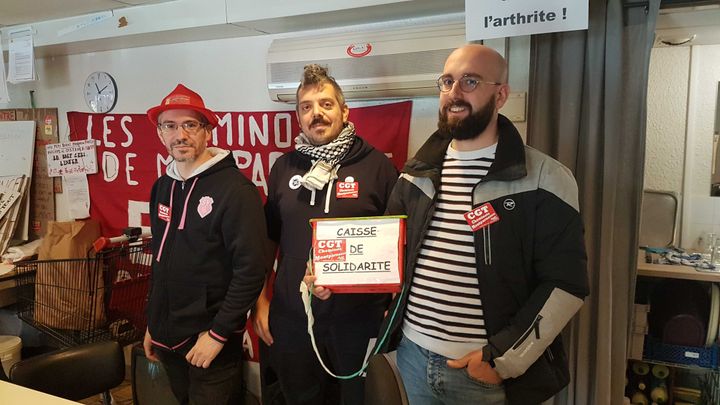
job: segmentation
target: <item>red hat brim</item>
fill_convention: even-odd
[[[190,105],[169,104],[165,105],[160,105],[147,110],[147,115],[153,126],[157,126],[159,115],[165,111],[175,109],[181,109],[192,110],[197,112],[204,116],[211,128],[215,128],[218,124],[218,119],[214,112],[208,109]]]

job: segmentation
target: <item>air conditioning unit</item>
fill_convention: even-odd
[[[378,99],[438,96],[436,81],[442,72],[445,60],[454,49],[466,44],[464,22],[423,26],[412,26],[374,31],[322,35],[309,37],[278,39],[274,40],[269,49],[267,60],[268,91],[271,99],[278,102],[295,103],[296,91],[305,65],[315,63],[325,66],[341,87],[347,99]]]

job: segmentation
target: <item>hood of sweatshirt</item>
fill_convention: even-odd
[[[215,147],[210,147],[206,150],[211,154],[212,158],[195,169],[187,179],[183,179],[178,170],[177,166],[177,162],[173,160],[167,167],[166,174],[173,179],[181,181],[186,181],[196,177],[201,177],[205,175],[221,169],[227,166],[228,161],[218,166],[219,163],[223,161],[224,158],[230,154],[230,151]],[[229,163],[233,163],[230,160]]]

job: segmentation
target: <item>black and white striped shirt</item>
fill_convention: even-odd
[[[487,334],[484,326],[483,307],[479,294],[473,233],[464,216],[472,207],[472,192],[474,187],[486,174],[494,159],[497,144],[474,151],[458,151],[449,146],[445,156],[435,210],[419,253],[409,295],[409,301],[404,321],[403,332],[408,338],[423,348],[450,358],[459,358],[473,350],[477,350],[487,342]]]

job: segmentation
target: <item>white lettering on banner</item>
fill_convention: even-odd
[[[102,157],[102,161],[103,177],[106,182],[110,182],[114,181],[117,177],[119,172],[119,161],[117,156],[113,153],[108,151],[104,151]]]
[[[227,113],[221,117],[219,117],[218,122],[218,126],[212,130],[212,143],[214,146],[218,146],[217,131],[218,128],[223,127],[226,129],[226,145],[232,145],[232,136],[233,132],[232,119],[232,115],[229,113]]]
[[[213,131],[212,140],[212,144],[218,146],[218,141],[217,128],[224,128],[226,132],[226,147],[245,146],[245,115],[239,114],[237,120],[237,135],[234,131],[234,127],[231,114],[227,113],[219,118],[218,125]],[[291,146],[293,137],[292,130],[292,115],[288,113],[278,113],[274,115],[273,124],[274,145],[279,148],[287,148]],[[248,129],[250,145],[255,146],[258,144],[266,146],[270,143],[269,124],[268,114],[262,114],[259,122],[254,116],[250,116],[248,120]]]
[[[92,136],[92,128],[93,124],[92,119],[92,115],[88,115],[87,120],[87,124],[86,128],[87,134],[86,139],[90,140],[93,139]],[[100,141],[96,139],[96,145],[100,145]]]
[[[250,137],[250,144],[254,147],[256,144],[256,139],[258,139],[262,145],[268,145],[268,140],[269,140],[267,128],[268,128],[268,119],[267,114],[262,114],[262,128],[259,127],[257,122],[254,116],[251,116],[249,121]]]
[[[126,147],[126,148],[131,146],[133,142],[133,136],[132,134],[127,127],[126,123],[132,123],[132,117],[128,116],[123,116],[120,122],[122,130],[126,136],[126,141],[122,143],[121,142],[121,146]]]
[[[233,157],[238,168],[242,170],[247,169],[250,165],[252,161],[252,155],[249,151],[241,150],[232,150]],[[243,159],[241,162],[241,158]]]
[[[240,146],[244,146],[244,117],[241,113],[238,116],[238,127],[237,125],[238,131],[238,145]],[[228,145],[233,145],[229,141]]]
[[[174,159],[170,156],[164,157],[160,154],[157,154],[156,164],[157,170],[157,178],[161,177],[163,173],[162,168],[166,168],[173,160]]]
[[[466,0],[465,4],[466,28],[466,39],[470,41],[544,33],[579,30],[588,29],[588,8],[589,0],[557,0],[529,1],[483,0],[485,1]]]
[[[257,187],[261,187],[265,196],[269,195],[268,194],[268,190],[267,183],[263,169],[262,162],[260,158],[261,155],[258,153],[256,153],[252,169],[252,181]]]
[[[142,214],[149,214],[149,203],[146,201],[140,201],[128,200],[128,227],[142,227]],[[149,227],[144,227],[149,233]]]
[[[131,165],[130,160],[130,159],[135,157],[138,156],[134,153],[127,153],[125,157],[126,173],[126,178],[128,185],[135,186],[139,184],[137,181],[131,179],[130,174],[131,171],[134,171],[134,166]]]
[[[292,136],[292,118],[290,114],[286,113],[277,113],[274,118],[274,136],[275,145],[279,148],[286,148],[291,146]],[[281,130],[282,126],[281,124],[281,120],[285,121],[285,128]],[[282,139],[283,134],[288,138]],[[272,167],[273,160],[270,166]]]
[[[114,121],[114,116],[107,115],[103,117],[103,132],[102,136],[103,138],[104,146],[109,148],[113,148],[117,145],[115,143],[108,140],[108,136],[111,132],[108,126],[108,122]]]

